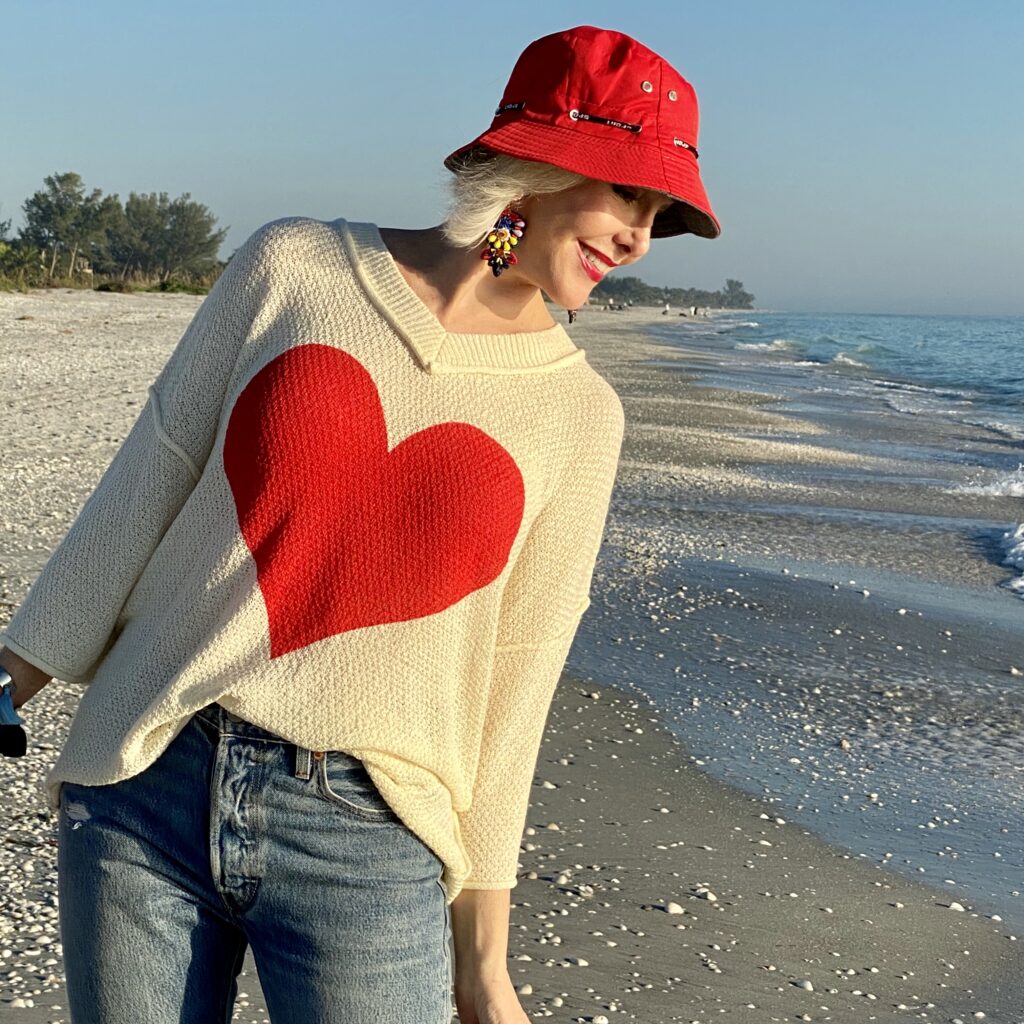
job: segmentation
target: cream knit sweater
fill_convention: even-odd
[[[540,742],[553,693],[589,596],[622,441],[625,415],[618,397],[560,325],[533,333],[449,334],[409,286],[373,224],[289,217],[259,228],[234,255],[148,392],[143,412],[0,638],[9,649],[58,679],[87,684],[62,751],[44,782],[49,810],[58,812],[62,780],[88,785],[111,784],[144,770],[161,754],[195,711],[212,702],[305,748],[348,751],[360,759],[391,808],[442,860],[449,903],[464,889],[515,888],[518,854]]]

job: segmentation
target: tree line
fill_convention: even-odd
[[[100,188],[87,192],[80,174],[70,171],[45,177],[43,187],[22,204],[25,223],[15,238],[8,238],[12,220],[0,221],[0,285],[19,287],[86,284],[108,290],[129,290],[133,287],[206,291],[223,267],[217,255],[228,229],[215,230],[216,218],[205,205],[192,200],[189,192],[171,200],[167,193],[131,194],[123,204],[117,194],[103,195]]]
[[[744,290],[742,282],[734,279],[727,279],[724,288],[714,292],[700,289],[662,287],[648,284],[638,277],[609,275],[591,291],[591,302],[610,302],[637,305],[664,305],[667,301],[671,306],[728,309],[753,309],[755,296]]]

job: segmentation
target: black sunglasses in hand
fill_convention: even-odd
[[[0,666],[0,755],[7,757],[20,757],[25,755],[27,748],[27,736],[23,728],[24,720],[13,707],[13,692],[16,685],[8,672]]]

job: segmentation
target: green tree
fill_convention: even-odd
[[[148,278],[157,276],[159,263],[158,254],[161,236],[167,229],[169,200],[166,193],[139,194],[132,192],[125,203],[121,216],[108,228],[107,249],[112,261],[119,269],[122,280],[130,274],[136,273]]]
[[[176,274],[203,275],[218,266],[217,252],[228,230],[213,231],[216,218],[205,206],[192,200],[188,192],[172,201],[166,193],[137,194],[132,192],[125,204],[122,215],[113,222],[107,233],[107,250],[112,260],[120,266],[122,278],[132,272],[165,282]]]
[[[166,229],[161,235],[157,253],[159,261],[159,275],[162,282],[168,281],[173,274],[181,272],[198,275],[207,273],[217,265],[217,252],[229,229],[213,230],[216,218],[205,205],[191,200],[189,192],[169,203]]]
[[[37,283],[44,279],[46,267],[42,252],[33,245],[15,240],[11,242],[0,241],[0,278],[16,281],[19,287]]]
[[[27,225],[19,231],[22,241],[40,248],[50,255],[48,277],[53,278],[59,254],[72,248],[76,251],[81,239],[83,208],[89,203],[96,204],[99,200],[99,190],[94,191],[87,201],[81,176],[71,171],[44,178],[45,190],[37,192],[22,205]]]
[[[91,266],[105,249],[107,240],[107,231],[110,225],[116,223],[121,211],[121,205],[117,194],[102,197],[98,189],[89,196],[85,197],[71,228],[70,237],[71,251],[69,259],[68,277],[74,274],[76,256],[81,252],[86,254]]]
[[[742,282],[732,279],[727,279],[725,288],[722,293],[722,305],[727,308],[735,308],[739,309],[752,308],[754,296],[744,290]]]

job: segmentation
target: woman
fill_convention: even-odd
[[[145,410],[0,639],[18,708],[53,677],[88,684],[45,791],[59,819],[58,869],[61,931],[73,1024],[229,1020],[244,952],[251,945],[272,1021],[448,1022],[452,982],[461,1024],[524,1024],[506,965],[510,899],[534,767],[552,694],[588,599],[623,434],[620,400],[550,315],[542,293],[573,315],[608,269],[636,264],[654,236],[720,233],[697,171],[697,102],[691,86],[659,56],[626,35],[585,25],[536,40],[520,55],[489,130],[448,157],[455,203],[442,226],[414,231],[296,217],[266,223],[234,255],[151,388]]]

